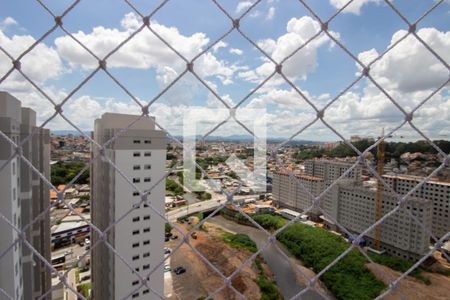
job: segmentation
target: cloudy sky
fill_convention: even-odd
[[[135,34],[142,26],[142,17],[123,0],[80,1],[62,20],[64,28],[101,59],[132,34],[133,38],[107,59],[107,70],[126,90],[122,88],[102,70],[98,71],[78,90],[72,94],[73,90],[96,70],[99,62],[60,28],[53,31],[21,59],[22,71],[57,103],[69,97],[63,107],[64,114],[83,130],[92,130],[93,120],[105,112],[140,113],[136,101],[146,105],[170,84],[170,89],[150,105],[150,111],[161,125],[173,134],[181,134],[184,117],[188,115],[204,122],[198,133],[205,133],[227,116],[220,113],[200,111],[195,115],[186,111],[204,107],[212,109],[225,107],[215,94],[231,107],[241,102],[239,108],[258,108],[255,112],[247,110],[242,122],[252,128],[251,120],[267,123],[267,136],[288,138],[317,117],[309,102],[319,109],[326,107],[325,120],[347,139],[352,135],[378,136],[383,126],[387,131],[400,125],[405,117],[387,96],[391,97],[408,113],[433,93],[432,97],[414,113],[413,123],[431,138],[450,139],[450,95],[449,91],[450,33],[450,1],[444,1],[417,24],[416,33],[433,50],[434,54],[408,32],[408,25],[382,0],[356,0],[328,24],[330,35],[344,45],[361,63],[369,64],[394,44],[394,48],[370,66],[370,76],[386,91],[387,95],[365,77],[360,80],[349,89],[342,93],[361,73],[362,67],[326,34],[320,32],[321,26],[299,1],[264,0],[248,11],[254,1],[218,1],[232,18],[246,14],[240,23],[240,29],[254,44],[235,30],[220,41],[215,42],[231,28],[231,20],[210,0],[170,0],[150,18],[152,31],[145,27]],[[0,46],[16,58],[55,24],[53,17],[36,1],[2,1],[0,13]],[[52,104],[15,70],[0,83],[0,90],[6,90],[37,111],[39,123],[46,121],[54,112]],[[393,4],[410,22],[414,22],[439,1],[432,0],[393,0]],[[345,4],[346,0],[306,1],[321,20],[326,20]],[[316,122],[296,138],[329,141],[339,140],[338,136],[320,122]],[[208,51],[194,60],[194,71],[200,79],[188,72],[172,85],[173,81],[186,70],[186,62],[156,36],[162,38],[189,61],[208,48]],[[147,15],[159,5],[161,1],[129,1],[142,15]],[[246,134],[245,130],[231,121],[219,128],[213,135]],[[47,0],[43,1],[55,15],[61,15],[72,1]],[[0,79],[11,69],[11,60],[0,50]],[[46,125],[51,129],[74,129],[58,116]],[[270,78],[275,68],[273,61],[283,64],[283,72],[295,89],[277,74]],[[406,124],[397,134],[414,139],[420,136]],[[318,35],[299,51],[294,52],[314,35]],[[260,82],[265,82],[257,91],[246,97]],[[339,98],[331,105],[327,104],[339,94]],[[265,51],[270,60],[255,45]]]

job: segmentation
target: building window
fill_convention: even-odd
[[[150,265],[148,264],[146,265],[145,266],[144,264],[143,269],[146,270],[150,268]]]
[[[146,227],[148,228],[144,228],[143,231],[144,232],[150,232],[150,227]]]
[[[132,235],[136,235],[139,234],[139,230],[134,230],[133,232],[132,230]]]
[[[151,140],[145,140],[145,144],[151,144]]]
[[[146,157],[150,157],[151,156],[151,152],[148,151],[144,153],[145,158]]]
[[[150,182],[151,180],[151,178],[149,177],[145,177],[144,180],[144,182]]]
[[[149,220],[150,219],[150,215],[147,215],[142,218],[145,220]]]
[[[136,281],[134,281],[132,282],[132,286],[134,286],[140,283],[139,282],[137,279]]]
[[[147,240],[143,242],[143,245],[147,245],[150,244],[150,240]]]
[[[134,269],[136,270],[134,271],[139,272],[140,270],[140,268],[138,267]]]
[[[143,294],[148,294],[149,293],[149,289],[147,289],[143,291]]]
[[[139,192],[135,191],[134,193],[133,191],[133,196],[139,196]]]
[[[139,140],[133,140],[133,143],[135,144],[139,144],[142,142]]]
[[[139,255],[134,255],[132,258],[133,262],[134,261],[139,259]]]
[[[141,169],[140,165],[134,165],[133,168],[133,170],[140,170]]]
[[[138,217],[136,217],[132,218],[132,222],[138,222],[140,219],[139,215]]]
[[[133,183],[139,183],[140,182],[140,178],[133,178]]]
[[[144,169],[147,170],[151,169],[151,165],[147,164],[149,165],[144,165]]]
[[[14,176],[16,173],[16,167],[15,162],[12,162],[12,172]]]
[[[139,243],[133,243],[132,245],[132,249],[133,248],[139,247]]]
[[[140,157],[140,152],[134,152],[133,155],[133,157]]]
[[[150,253],[148,252],[146,253],[143,254],[144,259],[145,257],[149,257],[150,255]]]
[[[132,295],[132,298],[137,298],[139,295],[139,293],[136,293]]]

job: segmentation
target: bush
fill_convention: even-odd
[[[321,271],[350,246],[338,236],[319,228],[311,227],[300,223],[296,223],[287,227],[277,237],[289,250],[293,254],[304,263],[306,267],[311,268],[316,273]],[[358,250],[354,249],[326,272],[322,276],[322,280],[330,291],[335,295],[337,299],[354,299],[356,300],[376,298],[386,286],[374,276],[366,267],[367,260]]]
[[[171,232],[172,228],[172,227],[169,223],[165,223],[165,233],[167,233]]]
[[[263,275],[259,275],[258,278],[257,283],[260,289],[261,293],[261,300],[275,300],[282,299],[274,282],[270,281]]]
[[[90,196],[88,195],[81,195],[80,198],[80,200],[85,201],[90,200]]]
[[[271,214],[258,214],[251,217],[260,225],[264,228],[268,230],[276,230],[286,224],[287,222],[284,218]]]
[[[275,282],[271,281],[265,276],[263,268],[261,262],[262,258],[258,256],[254,261],[258,271],[258,280],[256,281],[260,289],[261,293],[262,294],[260,299],[271,300],[273,300],[282,299],[282,298],[276,286]]]
[[[172,194],[176,196],[178,195],[182,195],[184,192],[184,191],[183,187],[173,180],[169,178],[167,178],[166,181],[166,191],[168,191]]]
[[[381,255],[373,253],[369,253],[369,255],[373,261],[379,264],[384,265],[392,269],[403,273],[410,269],[413,265],[413,263],[401,258],[388,255]],[[426,277],[421,274],[423,270],[420,268],[415,268],[409,275],[416,278],[420,280],[427,285],[431,284],[430,280]]]
[[[83,283],[85,284],[80,284],[79,286],[80,292],[86,299],[90,299],[89,295],[89,291],[91,288],[91,283]]]
[[[226,232],[222,234],[222,237],[223,241],[230,245],[231,247],[239,249],[244,249],[249,250],[249,251],[254,253],[257,251],[257,247],[255,242],[248,237],[248,235],[242,234],[233,234]]]

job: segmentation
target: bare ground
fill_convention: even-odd
[[[403,298],[398,294],[402,295],[407,299],[416,299],[439,300],[446,300],[450,299],[450,277],[434,273],[422,272],[422,276],[430,278],[431,284],[427,285],[415,278],[408,276],[401,281],[395,290],[399,290],[399,293],[394,293],[392,292],[384,298],[388,300],[399,299]],[[399,277],[401,273],[382,265],[369,263],[367,266],[377,278],[384,282],[387,286],[393,280]]]
[[[218,274],[187,245],[183,244],[178,251],[174,252],[172,268],[181,265],[186,266],[187,272],[178,276],[174,274],[174,288],[176,296],[174,299],[196,299],[201,296],[205,296],[213,293],[224,284],[223,278]],[[190,238],[191,245],[196,249],[221,272],[227,277],[237,270],[252,253],[246,250],[232,248],[227,244],[223,242],[221,236],[223,231],[208,223],[206,231],[197,231],[197,239]],[[234,276],[231,283],[234,288],[241,293],[248,299],[260,299],[261,296],[259,288],[255,281],[258,276],[258,271],[252,262],[242,268],[241,271]],[[231,288],[225,288],[213,296],[215,300],[225,300],[242,299]],[[273,277],[267,266],[263,264],[264,271],[269,278]],[[182,225],[187,232],[187,226],[183,225]]]

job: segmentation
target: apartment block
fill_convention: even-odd
[[[286,207],[298,211],[303,211],[312,205],[312,198],[305,190],[309,191],[312,195],[317,196],[321,194],[324,190],[343,175],[348,169],[352,167],[355,161],[343,161],[335,160],[315,159],[305,161],[305,170],[303,174],[290,175],[284,170],[274,172],[273,179],[273,189],[272,191],[275,202],[279,207]],[[332,194],[329,192],[321,197],[321,206],[328,214],[335,215],[337,208],[336,203],[332,201]],[[362,167],[358,165],[343,179],[352,179],[357,181],[361,180]],[[318,210],[314,210],[309,213],[310,218],[314,219],[318,219],[320,213]]]
[[[432,214],[433,212],[431,229],[432,233],[438,238],[440,238],[450,231],[450,183],[433,180],[429,180],[422,185],[412,196],[427,200],[432,203]],[[403,195],[407,193],[420,183],[423,179],[422,177],[408,176],[384,175],[383,178],[392,188],[396,193]]]
[[[414,197],[410,197],[404,206],[403,206],[395,213],[383,221],[381,227],[381,250],[385,250],[389,254],[402,257],[411,260],[416,260],[423,256],[428,250],[430,237],[426,230],[409,215],[412,214],[428,231],[431,227],[432,217],[432,205],[431,201]],[[352,181],[346,181],[338,184],[333,190],[333,201],[337,202],[337,215],[334,216],[340,225],[344,226],[350,232],[358,234],[364,231],[376,222],[376,188],[368,188],[363,186]],[[398,201],[393,193],[383,192],[382,213],[384,215],[394,209],[397,205]],[[371,230],[365,237],[368,241],[370,247],[373,245],[375,230]]]
[[[18,157],[14,157],[0,172],[0,185],[1,189],[0,211],[17,229],[22,229],[27,225],[34,222],[25,232],[25,236],[34,249],[40,253],[46,260],[50,261],[50,236],[49,213],[41,214],[49,207],[49,188],[39,176],[24,162]],[[50,156],[49,137],[49,130],[36,127],[36,113],[29,108],[21,107],[21,102],[6,92],[0,92],[0,130],[17,144],[22,142],[22,156],[28,160],[40,173],[49,178],[50,174],[49,165]],[[50,272],[40,259],[36,257],[28,247],[19,242],[0,259],[0,286],[7,294],[16,299],[35,299],[51,288],[51,276]],[[1,225],[0,244],[0,252],[4,251],[17,239],[18,235],[6,222],[0,220]],[[5,139],[0,138],[0,165],[5,164],[16,150]],[[29,139],[28,137],[31,132],[35,134]]]
[[[364,186],[361,177],[361,166],[357,166],[346,176],[333,185],[331,185],[355,163],[335,160],[310,160],[305,162],[305,172],[301,175],[290,175],[285,171],[275,172],[273,176],[273,196],[276,204],[280,207],[285,207],[301,212],[311,205],[311,198],[300,185],[301,184],[314,196],[321,194],[325,189],[329,188],[328,192],[322,196],[320,206],[327,215],[322,217],[331,229],[338,230],[335,221],[352,233],[358,234],[364,231],[376,221],[375,208],[376,188]],[[439,230],[445,234],[448,230],[449,219],[438,221],[440,225],[435,225],[436,213],[441,213],[445,218],[446,210],[448,215],[448,198],[449,194],[448,186],[442,185],[436,186],[424,186],[422,194],[418,192],[408,199],[406,206],[402,208],[381,224],[381,246],[387,253],[412,260],[419,258],[428,250],[430,236],[426,229]],[[383,214],[394,209],[398,201],[393,193],[385,191],[383,195]],[[393,178],[386,175],[386,179],[391,178],[390,182],[399,193],[405,193],[419,182],[406,184],[403,180],[395,183]],[[369,245],[373,245],[374,231],[372,230],[366,237]],[[424,225],[425,230],[409,215],[408,210],[413,215]],[[435,200],[438,190],[440,194],[439,202]],[[314,218],[319,212],[314,212],[308,216]],[[432,182],[428,184],[437,184]],[[447,207],[445,202],[447,198]]]
[[[326,186],[328,186],[332,183],[337,180],[349,169],[354,165],[356,161],[333,160],[319,159],[314,159],[305,161],[305,175],[313,176],[322,178],[325,182]],[[362,168],[359,164],[349,172],[345,178],[349,178],[357,180],[361,179]]]
[[[137,273],[144,277],[158,264],[164,259],[163,251],[164,235],[164,221],[146,204],[139,205],[141,198],[138,193],[116,169],[101,156],[98,148],[92,148],[93,163],[91,170],[91,183],[92,199],[91,208],[93,224],[103,231],[113,223],[118,221],[107,234],[106,239],[123,258],[133,267],[132,271],[109,249],[102,242],[92,250],[92,271],[93,299],[122,299],[141,284]],[[156,182],[164,176],[166,155],[166,136],[164,132],[155,129],[154,118],[143,118],[124,131],[139,116],[109,113],[104,113],[101,118],[95,121],[93,137],[96,142],[102,145],[118,133],[118,137],[114,141],[106,145],[105,156],[109,158],[120,171],[142,191],[152,188]],[[164,180],[154,187],[148,197],[148,201],[157,211],[164,212],[164,202],[165,184]],[[163,296],[163,268],[158,268],[149,278],[148,283],[154,291]],[[131,295],[131,299],[159,299],[148,287],[144,286]],[[91,230],[92,244],[96,243],[99,237],[95,231]],[[135,208],[124,218],[118,220],[132,208]]]
[[[313,198],[310,194],[317,197],[323,190],[325,185],[323,179],[319,177],[304,175],[298,175],[290,174],[286,171],[278,171],[273,173],[273,183],[272,192],[274,199],[274,201],[278,207],[283,207],[302,212],[311,206],[313,202]],[[319,212],[318,210],[313,210],[309,212],[309,216],[318,216]]]

